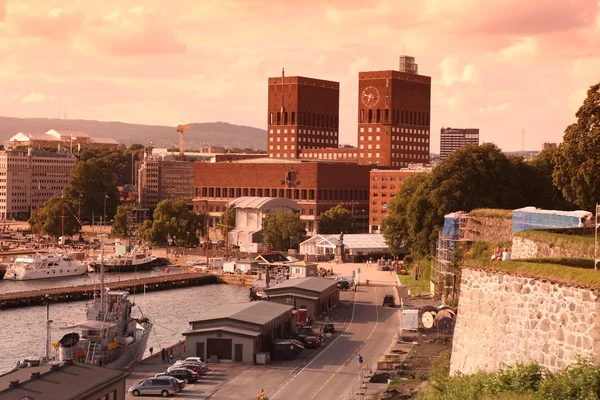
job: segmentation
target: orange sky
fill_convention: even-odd
[[[60,98],[69,118],[91,119],[173,125],[183,122],[223,121],[266,128],[267,77],[280,75],[283,66],[287,74],[340,81],[341,142],[356,144],[357,84],[359,71],[398,69],[398,56],[404,53],[417,57],[420,73],[432,76],[432,151],[439,152],[439,129],[443,126],[481,128],[481,141],[492,141],[505,150],[521,150],[521,130],[525,128],[525,148],[538,149],[543,141],[560,141],[565,127],[572,122],[589,86],[600,81],[600,3],[596,0],[317,0],[291,1],[239,0],[163,1],[157,0],[0,0],[0,115],[23,117],[57,117]]]

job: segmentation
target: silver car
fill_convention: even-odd
[[[147,394],[151,394],[160,395],[164,397],[177,393],[181,390],[178,384],[173,378],[170,379],[166,377],[164,378],[151,378],[141,382],[129,388],[129,392],[136,396]]]

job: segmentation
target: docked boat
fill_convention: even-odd
[[[87,267],[83,264],[75,260],[68,254],[37,254],[26,255],[20,256],[15,259],[14,263],[10,264],[6,270],[4,279],[9,280],[27,280],[51,278],[80,275],[87,273]]]
[[[46,327],[47,331],[46,346],[46,355],[37,361],[38,365],[43,364],[50,364],[70,360],[74,362],[106,367],[112,369],[121,370],[132,364],[142,360],[152,329],[152,324],[147,317],[132,318],[132,310],[134,305],[128,298],[130,292],[105,290],[103,268],[100,268],[100,290],[91,303],[87,308],[86,319],[80,322],[64,328],[69,330],[60,340],[51,344],[50,335],[50,324],[49,305],[47,305]],[[16,369],[32,365],[32,358],[17,363]]]
[[[104,259],[105,272],[132,272],[151,269],[155,264],[157,257],[153,256],[151,250],[139,248],[134,248],[132,251],[122,255],[112,255]],[[100,259],[92,259],[88,261],[88,266],[95,271],[99,270],[100,263]]]

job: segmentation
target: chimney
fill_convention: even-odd
[[[40,372],[32,372],[30,375],[30,379],[36,379],[40,377]]]
[[[15,387],[19,386],[19,380],[11,380],[9,384],[9,387]]]

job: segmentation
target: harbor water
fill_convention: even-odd
[[[217,284],[135,294],[134,317],[147,316],[154,324],[145,354],[149,356],[149,348],[153,347],[155,353],[184,339],[182,332],[189,330],[189,321],[208,313],[214,307],[218,305],[245,302],[249,301],[248,288],[242,286],[222,284]],[[14,367],[17,361],[33,356],[45,355],[46,321],[46,306],[34,306],[0,311],[0,373],[5,372]],[[56,341],[71,330],[62,328],[85,320],[87,301],[77,302],[53,304],[49,306],[51,325],[51,342]],[[87,276],[24,282],[0,281],[0,293],[56,287],[91,284],[96,278],[94,273]],[[106,275],[109,281],[133,279],[135,273],[123,274],[119,277],[110,274]],[[136,277],[151,276],[165,273],[159,270],[136,273]]]

